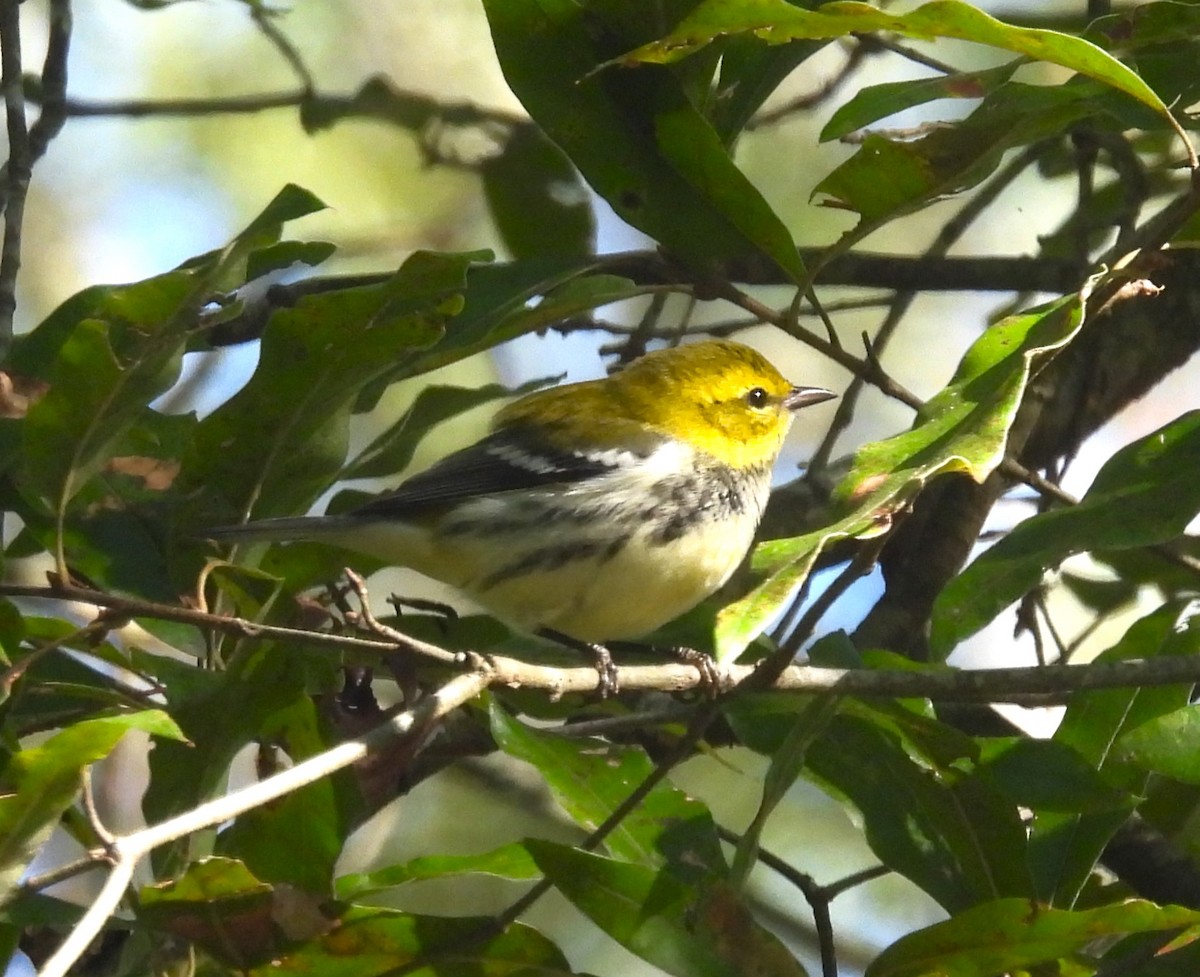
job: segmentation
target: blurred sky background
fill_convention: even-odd
[[[71,118],[35,169],[26,212],[24,258],[18,289],[18,327],[29,330],[63,300],[86,285],[143,279],[224,243],[290,181],[313,191],[330,209],[289,227],[292,236],[336,242],[340,251],[319,273],[388,270],[416,248],[447,250],[501,249],[476,177],[469,169],[426,165],[414,135],[383,122],[352,120],[308,136],[291,108],[251,114],[180,118]],[[121,0],[80,0],[76,4],[68,94],[87,101],[246,95],[295,90],[298,79],[238,0],[188,0],[150,11]],[[400,87],[519,114],[521,107],[503,82],[478,0],[298,0],[275,22],[299,50],[321,93],[349,94],[376,73]],[[402,800],[404,832],[381,816],[377,831],[362,831],[346,856],[346,869],[451,848],[480,851],[498,843],[494,834],[483,839],[476,811],[514,837],[546,830],[545,811],[529,811],[528,783],[497,789],[492,764],[436,779]],[[750,133],[740,145],[738,160],[806,246],[833,242],[851,218],[810,203],[811,187],[852,149],[815,141],[820,125],[847,92],[822,111]],[[919,298],[884,362],[889,371],[923,397],[947,382],[961,353],[1008,296],[948,294]],[[836,803],[801,784],[767,831],[766,844],[824,883],[873,862],[859,835]],[[849,974],[903,932],[941,917],[929,899],[901,880],[885,877],[834,902],[834,920]],[[1073,184],[1022,180],[965,236],[952,253],[1028,254],[1073,206]],[[578,380],[601,373],[597,335],[562,336],[527,337],[498,353],[448,370],[451,381],[468,385],[498,378],[510,384],[561,373]],[[759,759],[741,753],[691,762],[675,779],[712,803],[720,820],[737,830],[754,812]],[[579,920],[561,901],[545,900],[532,919],[557,931],[574,965],[600,974],[656,974]],[[788,339],[761,330],[747,336],[796,381],[842,389],[847,375]],[[1121,442],[1149,432],[1190,401],[1190,369],[1120,419],[1114,435]],[[895,433],[910,424],[910,412],[868,392],[841,449]],[[911,252],[929,242],[952,210],[948,205],[896,223],[866,242],[871,249]],[[254,369],[254,348],[220,353],[220,369],[196,405],[209,410]],[[1009,664],[1032,661],[1031,644],[1014,645],[1008,621],[973,642],[973,660]],[[41,64],[46,36],[44,0],[26,0],[21,11],[27,71]],[[843,56],[835,47],[805,65],[771,104],[816,88]],[[432,438],[418,466],[480,434],[487,410]],[[760,872],[761,890],[783,914],[810,925],[799,892]],[[601,204],[601,250],[621,250],[646,244]],[[1081,493],[1115,442],[1110,439],[1085,450],[1066,484]],[[488,150],[488,140],[477,133],[447,132],[441,149],[470,161]],[[973,68],[1004,60],[997,52],[946,43],[937,56]],[[503,884],[481,887],[478,903],[462,904],[458,882],[446,911],[479,912],[515,890]],[[964,114],[974,103],[938,103],[886,123],[897,126]],[[882,318],[882,309],[835,316],[848,345]],[[781,467],[787,477],[820,439],[821,430],[798,430]],[[864,81],[921,76],[927,70],[891,59],[868,68]],[[847,627],[877,584],[866,580],[826,624]],[[1030,0],[1023,9],[1079,9],[1082,1],[1054,5]],[[413,391],[399,391],[387,409],[400,410]],[[1011,2],[983,4],[993,11],[1023,8]],[[420,898],[447,898],[430,885]]]

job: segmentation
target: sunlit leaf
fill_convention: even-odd
[[[10,891],[29,861],[48,837],[62,814],[74,801],[81,787],[84,768],[108,755],[129,730],[140,730],[156,736],[183,741],[185,737],[173,720],[160,710],[146,710],[82,721],[57,733],[43,744],[13,754],[0,775],[0,886],[0,891]]]

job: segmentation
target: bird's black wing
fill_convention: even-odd
[[[513,426],[496,431],[470,446],[448,456],[425,471],[405,481],[394,491],[379,497],[353,510],[352,515],[410,518],[469,498],[551,485],[574,483],[603,475],[613,469],[618,462],[612,453],[587,454],[548,447],[544,439],[534,440],[522,426]]]

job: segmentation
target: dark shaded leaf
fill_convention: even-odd
[[[494,923],[490,917],[442,917],[413,915],[380,908],[350,907],[338,918],[336,928],[246,972],[252,977],[382,977],[419,960],[429,961],[429,972],[497,977],[532,973],[543,977],[565,977],[573,973],[560,951],[536,930],[519,923],[510,924],[500,935],[488,936]]]
[[[776,938],[757,924],[730,887],[714,882],[699,886],[687,885],[668,872],[603,857],[546,841],[532,840],[526,843],[538,866],[571,903],[620,944],[649,963],[676,977],[731,977],[750,974],[804,975],[803,968]]]
[[[586,256],[594,253],[596,227],[588,192],[569,160],[535,125],[516,127],[500,154],[486,160],[481,167],[481,176],[490,211],[506,247],[514,257],[520,259],[541,256]]]
[[[1039,584],[1045,571],[1060,564],[1068,556],[1089,550],[1124,549],[1166,541],[1180,534],[1200,509],[1200,480],[1192,477],[1200,463],[1200,412],[1193,410],[1146,437],[1121,449],[1105,464],[1079,505],[1051,510],[1024,521],[971,564],[941,592],[935,604],[931,628],[931,647],[943,656],[965,638],[979,630],[1012,603]]]
[[[650,235],[702,277],[731,259],[763,254],[793,280],[803,279],[805,273],[789,233],[758,192],[732,162],[721,137],[688,97],[700,88],[697,75],[660,68],[617,74],[593,70],[629,43],[630,27],[600,7],[583,8],[569,0],[489,0],[485,5],[500,62],[510,86],[543,129],[564,150],[591,185],[625,221]],[[629,8],[628,17],[636,17],[638,8]]]
[[[1029,857],[1040,900],[1064,907],[1073,906],[1110,837],[1134,809],[1146,787],[1146,775],[1140,769],[1121,765],[1114,746],[1126,732],[1188,703],[1190,685],[1079,692],[1073,696],[1053,740],[1070,748],[1126,795],[1125,804],[1075,813],[1046,808],[1036,811],[1030,832]],[[1100,656],[1098,661],[1116,661],[1196,652],[1199,621],[1187,615],[1186,605],[1171,603],[1133,624],[1119,642]]]
[[[532,764],[540,771],[556,798],[573,820],[587,831],[595,830],[653,770],[653,764],[643,751],[592,738],[569,738],[521,724],[496,704],[491,705],[492,732],[499,746],[507,753]],[[703,805],[668,785],[659,784],[603,842],[608,851],[622,860],[656,868],[666,865],[683,879],[692,880],[707,874],[723,875],[726,867],[710,812]]]

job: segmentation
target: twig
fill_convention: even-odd
[[[489,674],[483,670],[455,677],[410,710],[401,713],[365,735],[346,742],[272,776],[226,796],[210,801],[182,814],[128,835],[114,838],[111,847],[113,867],[100,892],[69,935],[44,966],[39,977],[65,977],[118,906],[139,862],[158,846],[214,826],[280,798],[363,759],[372,750],[423,729],[471,699],[488,686]]]
[[[32,161],[36,162],[45,152],[50,142],[61,130],[65,122],[65,104],[67,85],[67,69],[72,27],[72,13],[70,0],[51,0],[49,11],[49,33],[46,54],[43,63],[41,81],[43,96],[39,116],[30,128],[29,137]]]
[[[0,86],[3,90],[9,151],[6,169],[6,190],[3,245],[0,251],[0,359],[3,359],[12,340],[16,282],[20,264],[23,216],[32,163],[25,109],[22,74],[19,0],[0,0]]]
[[[860,359],[838,345],[792,322],[787,312],[779,312],[727,282],[718,287],[718,293],[721,297],[766,323],[772,324],[832,359],[855,375],[875,386],[886,395],[916,409],[923,407],[923,401],[892,378],[867,359]]]
[[[259,623],[240,618],[224,616],[196,609],[141,600],[68,585],[47,587],[7,584],[0,584],[0,595],[41,599],[76,601],[113,609],[129,617],[144,617],[194,625],[200,628],[240,637],[288,640],[306,644],[352,650],[376,651],[381,653],[397,651],[397,644],[393,642]],[[461,665],[465,660],[464,656],[406,635],[399,650],[408,650],[447,665]]]
[[[249,5],[251,16],[255,24],[273,46],[278,50],[297,76],[305,93],[311,97],[315,87],[312,75],[296,48],[283,32],[279,30],[273,19],[281,13],[260,0],[253,0]]]
[[[779,856],[765,849],[758,848],[759,860],[800,890],[813,915],[822,965],[822,977],[838,977],[838,970],[832,923],[829,909],[832,896],[808,874],[796,868]],[[718,825],[717,832],[724,841],[739,846],[742,842],[742,836]]]

